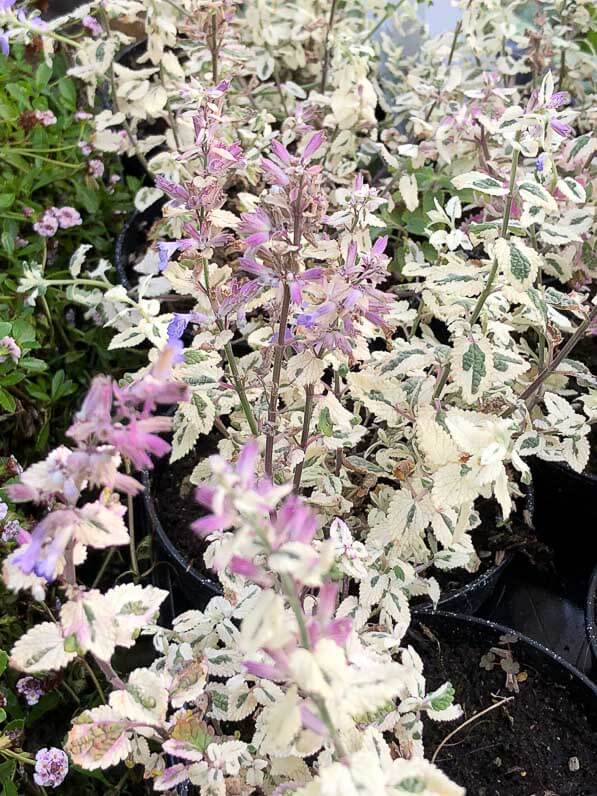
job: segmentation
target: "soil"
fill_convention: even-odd
[[[515,515],[505,524],[501,524],[494,505],[487,501],[480,507],[481,519],[481,525],[473,531],[471,535],[481,563],[477,572],[473,574],[462,568],[445,571],[434,568],[429,573],[437,580],[441,588],[442,597],[469,584],[473,578],[482,575],[502,561],[505,554],[516,550],[533,548],[536,544],[536,539],[532,535],[520,516]]]
[[[202,459],[217,452],[217,436],[202,438],[203,444],[198,446],[189,456],[165,467],[157,467],[152,478],[153,484],[152,492],[156,506],[156,510],[166,534],[194,568],[208,575],[203,560],[206,545],[204,541],[190,530],[190,524],[205,513],[193,498],[194,487],[189,478],[195,467]]]
[[[464,710],[463,718],[448,723],[425,721],[424,739],[427,757],[431,757],[444,738],[461,723],[503,698],[514,696],[513,700],[485,715],[462,730],[441,749],[435,762],[456,782],[466,788],[467,796],[597,796],[597,770],[595,764],[595,750],[597,746],[597,697],[593,698],[593,707],[588,707],[586,691],[576,693],[555,680],[553,671],[537,671],[522,646],[509,644],[512,655],[526,677],[517,695],[505,688],[505,672],[498,666],[489,671],[479,667],[480,660],[499,639],[495,634],[488,636],[474,625],[455,626],[439,617],[434,621],[432,616],[410,631],[408,641],[413,644],[423,659],[428,692],[449,680],[456,690],[455,699]],[[578,770],[570,770],[575,767],[573,757],[579,761]]]
[[[157,467],[152,477],[153,485],[152,493],[156,504],[156,510],[166,534],[194,568],[201,572],[205,572],[203,557],[206,547],[205,542],[189,530],[191,523],[203,515],[204,511],[193,499],[194,486],[189,482],[190,475],[201,460],[217,451],[218,434],[204,439],[203,445],[193,451],[189,456],[166,467]],[[495,512],[488,501],[486,506],[481,507],[482,524],[471,534],[482,564],[474,575],[461,568],[448,571],[433,569],[429,573],[438,580],[444,596],[467,585],[476,577],[483,574],[500,562],[507,551],[536,549],[538,542],[518,515],[500,528]]]

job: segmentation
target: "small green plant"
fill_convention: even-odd
[[[7,450],[19,449],[25,461],[31,449],[43,450],[50,441],[58,439],[72,408],[71,401],[96,370],[118,367],[114,355],[106,353],[111,333],[99,327],[67,298],[64,287],[55,281],[69,276],[68,263],[73,251],[84,244],[99,258],[99,269],[108,269],[115,235],[139,185],[134,178],[121,179],[117,157],[96,154],[88,142],[91,135],[88,113],[79,109],[76,83],[66,75],[67,60],[57,53],[51,67],[38,57],[34,46],[14,45],[10,58],[0,58],[0,256],[4,265],[0,278],[0,435]],[[40,263],[44,276],[54,281],[35,305],[16,289],[29,263]]]

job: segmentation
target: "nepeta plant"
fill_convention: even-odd
[[[234,468],[219,456],[212,459],[213,483],[197,492],[210,513],[196,523],[195,531],[217,537],[214,566],[242,576],[244,583],[232,601],[215,597],[204,612],[192,611],[177,618],[172,630],[161,630],[150,623],[166,593],[152,587],[124,583],[103,593],[77,583],[76,570],[88,546],[102,548],[129,542],[119,501],[112,489],[134,495],[141,487],[135,479],[118,471],[122,456],[137,466],[151,466],[147,452],[162,456],[170,447],[154,433],[169,429],[169,419],[153,415],[157,404],[180,400],[184,386],[167,379],[175,350],[168,347],[148,375],[122,388],[101,376],[95,381],[69,432],[78,448],[57,448],[45,461],[28,468],[8,491],[12,500],[52,504],[49,512],[4,563],[4,581],[12,589],[29,589],[41,600],[46,583],[57,580],[66,595],[59,617],[35,626],[15,644],[10,665],[27,673],[52,672],[89,653],[112,687],[108,704],[82,712],[74,721],[65,747],[75,763],[91,770],[117,764],[142,765],[158,792],[188,780],[206,792],[224,794],[232,786],[247,794],[260,787],[272,791],[279,786],[298,793],[324,794],[333,783],[347,792],[375,792],[409,783],[438,796],[455,796],[463,792],[421,756],[421,712],[441,721],[459,716],[449,684],[426,695],[421,661],[411,648],[399,650],[400,634],[368,627],[354,597],[347,597],[337,607],[338,585],[329,580],[336,553],[336,540],[315,541],[318,519],[292,491],[292,484],[277,485],[255,473],[260,452],[256,441],[245,445]],[[141,630],[154,634],[159,656],[150,668],[135,669],[124,681],[110,663],[116,646],[130,647]],[[47,785],[64,776],[55,770],[47,754],[35,769]],[[220,722],[239,722],[252,716],[252,728],[241,741],[236,733],[223,731]],[[394,761],[382,733],[393,733],[403,756]],[[77,506],[82,491],[102,487],[99,499]],[[316,755],[316,774],[304,760]],[[362,764],[369,768],[365,785]]]

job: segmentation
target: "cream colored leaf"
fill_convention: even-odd
[[[456,461],[459,455],[459,451],[447,431],[438,423],[435,410],[429,405],[419,410],[415,427],[416,440],[425,458],[425,463],[434,470],[450,462]]]
[[[491,346],[486,338],[479,337],[461,336],[454,343],[451,360],[452,366],[452,377],[454,381],[462,390],[463,399],[468,403],[478,402],[485,390],[491,385],[493,377],[493,363]]]
[[[64,648],[64,640],[59,625],[52,622],[46,622],[34,626],[15,643],[11,653],[10,664],[12,668],[29,673],[38,673],[62,669],[71,661],[77,657],[77,653],[73,651],[67,652]]]

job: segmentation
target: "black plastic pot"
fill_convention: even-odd
[[[415,613],[411,627],[407,633],[406,640],[425,658],[425,649],[433,648],[433,655],[438,653],[438,640],[429,637],[429,632],[438,634],[441,647],[446,646],[457,650],[459,643],[469,643],[486,651],[496,645],[502,635],[516,636],[517,641],[512,647],[515,661],[520,664],[523,670],[536,672],[551,685],[564,690],[562,702],[570,705],[570,711],[575,711],[574,704],[580,705],[592,730],[597,729],[597,685],[568,662],[543,645],[503,625],[491,622],[482,618],[442,611],[434,613]],[[481,744],[486,749],[494,749],[497,756],[502,740],[506,747],[515,744],[517,727],[514,723],[511,728],[505,730],[503,739],[490,735],[481,735],[489,746]],[[587,763],[593,763],[585,748],[583,764],[584,777],[582,790],[567,789],[565,793],[589,796],[597,796],[597,777],[586,787],[586,774],[590,772]],[[473,661],[469,672],[468,664],[459,674],[460,686],[456,686],[456,702],[460,700],[459,691],[465,679],[481,672],[477,661]],[[492,762],[487,770],[488,780],[486,790],[482,788],[473,792],[509,794],[510,790],[495,787],[491,768]],[[565,712],[561,716],[561,733],[569,742],[570,732],[568,718]],[[536,715],[537,724],[541,725],[541,714],[538,704],[531,698],[529,709],[538,711]],[[535,791],[521,789],[522,781],[518,779],[516,793],[543,793],[543,789]],[[456,740],[451,752],[458,757],[458,745]],[[451,658],[439,652],[440,661]],[[524,698],[525,684],[521,684],[521,698]],[[450,669],[445,671],[445,679],[450,679]],[[550,783],[545,781],[545,792],[553,792],[547,788]],[[552,742],[558,743],[559,739],[557,733]],[[477,787],[482,784],[474,780]],[[499,780],[502,787],[505,781]],[[441,768],[443,762],[437,761]]]
[[[516,644],[517,656],[524,663],[530,664],[540,672],[562,685],[568,686],[587,700],[590,710],[594,712],[597,720],[597,685],[567,661],[542,644],[506,626],[478,617],[447,611],[437,611],[433,613],[422,612],[414,610],[413,617],[431,629],[449,626],[469,627],[487,635],[489,647],[495,644],[499,636],[509,634],[516,636],[517,640]]]
[[[198,571],[178,549],[172,542],[161,524],[151,492],[151,485],[149,474],[145,471],[143,475],[143,482],[144,486],[143,501],[145,512],[145,519],[148,530],[156,541],[160,554],[160,558],[172,568],[172,582],[178,592],[182,595],[189,606],[200,609],[204,608],[212,597],[222,595],[223,591],[220,583]]]
[[[141,246],[147,242],[147,231],[161,215],[161,209],[165,202],[165,198],[161,198],[142,211],[134,211],[127,221],[116,240],[114,252],[114,261],[118,279],[128,292],[133,286],[137,276],[131,271],[136,254]]]
[[[475,577],[465,586],[447,592],[440,597],[437,611],[434,610],[430,600],[417,605],[416,610],[420,612],[427,612],[447,611],[464,614],[475,614],[480,608],[491,596],[514,557],[512,553],[506,553],[502,561],[481,574]]]
[[[533,477],[534,497],[533,523],[538,537],[550,545],[556,555],[562,562],[571,566],[580,575],[587,575],[597,558],[597,535],[595,531],[597,524],[597,476],[585,473],[578,474],[565,464],[545,461],[533,458],[530,462]]]
[[[595,664],[597,664],[597,565],[593,571],[589,584],[586,605],[585,616],[585,620],[587,636],[590,647],[595,660]]]

